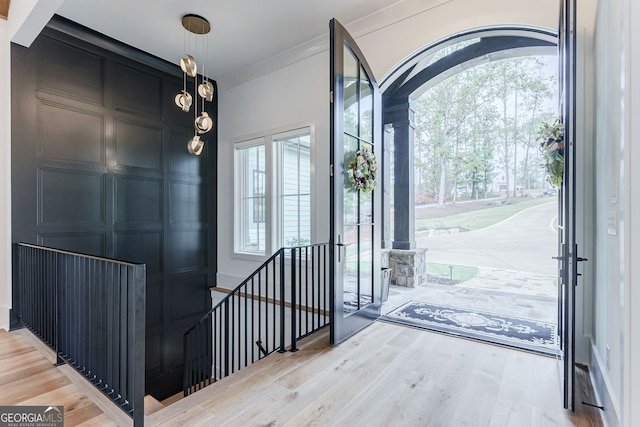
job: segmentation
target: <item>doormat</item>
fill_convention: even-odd
[[[560,354],[556,338],[557,324],[549,323],[482,312],[436,305],[430,303],[415,301],[410,301],[382,316],[381,319],[413,326],[489,342],[518,348],[545,354],[556,355]]]

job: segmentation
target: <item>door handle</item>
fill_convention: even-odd
[[[564,261],[565,257],[563,256],[555,256],[550,258],[555,259],[560,261]]]
[[[336,245],[338,248],[338,262],[341,262],[341,256],[342,248],[346,246],[345,244],[341,243],[341,235],[338,235],[338,242]]]
[[[341,262],[341,254],[343,249],[341,249],[347,245],[341,243],[337,243],[336,245],[338,248],[338,262]]]

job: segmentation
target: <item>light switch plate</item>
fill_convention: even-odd
[[[617,211],[613,210],[614,211],[609,211],[607,220],[608,230],[608,234],[611,235],[616,235],[617,233]]]

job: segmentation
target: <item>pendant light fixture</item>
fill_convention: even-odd
[[[205,102],[213,102],[214,90],[214,86],[207,78],[205,72],[205,67],[202,67],[201,78],[199,81],[197,65],[194,56],[186,52],[184,57],[180,59],[180,66],[183,72],[183,89],[175,96],[174,103],[184,112],[189,112],[193,104],[194,108],[194,137],[186,143],[189,154],[200,155],[204,147],[204,141],[200,139],[200,135],[207,133],[213,128],[213,120],[205,110]],[[190,42],[193,34],[195,37],[195,47],[189,46],[197,51],[198,41],[198,36],[203,36],[209,33],[211,28],[208,20],[201,16],[193,14],[187,14],[182,17],[182,26],[186,29],[185,38],[185,51],[187,50],[188,38]],[[188,90],[188,78],[193,78],[193,96]],[[205,46],[204,51],[208,51],[207,46]],[[201,99],[201,103],[197,102]],[[200,111],[198,108],[200,103]]]

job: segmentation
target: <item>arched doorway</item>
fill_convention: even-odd
[[[445,166],[443,162],[435,179],[440,185],[430,192],[416,191],[419,166],[421,157],[416,148],[418,101],[426,93],[454,77],[475,69],[517,58],[529,58],[542,55],[557,56],[557,38],[554,33],[539,29],[509,27],[505,28],[485,28],[454,35],[431,45],[413,55],[382,80],[383,100],[383,121],[385,125],[385,176],[394,178],[385,181],[384,213],[391,216],[382,222],[387,226],[383,232],[383,247],[388,249],[388,262],[392,270],[392,282],[403,298],[395,298],[396,307],[387,307],[390,320],[411,317],[418,311],[428,318],[425,324],[441,330],[545,353],[557,354],[557,273],[551,260],[557,240],[557,233],[546,219],[541,223],[520,222],[483,232],[479,231],[452,236],[444,246],[430,247],[440,236],[428,239],[416,227],[416,220],[420,221],[421,203],[430,204],[463,206],[460,195],[478,201],[480,183],[484,184],[482,199],[487,197],[491,186],[501,204],[516,204],[526,195],[530,206],[544,203],[547,207],[542,214],[539,208],[527,210],[531,222],[557,212],[557,198],[537,199],[546,196],[544,186],[538,185],[533,189],[519,181],[515,169],[518,164],[517,132],[504,136],[504,172],[502,179],[492,176],[498,168],[486,170],[483,176],[475,175],[463,182],[455,178],[445,182]],[[449,280],[433,284],[433,276],[422,270],[429,259],[437,259],[440,269],[449,267]],[[473,266],[472,280],[455,288],[454,270]],[[548,270],[527,266],[517,258],[546,258]],[[432,293],[407,300],[405,287],[426,290]],[[530,331],[538,329],[541,335],[529,334],[533,346],[523,340],[514,329]],[[533,256],[517,251],[528,246],[539,251]],[[547,238],[547,248],[540,251],[539,237]],[[504,93],[504,103],[513,103],[513,94]],[[504,335],[484,332],[501,329]],[[461,159],[461,153],[456,150],[454,158]],[[533,145],[530,131],[528,144]],[[518,316],[524,310],[528,315]]]

